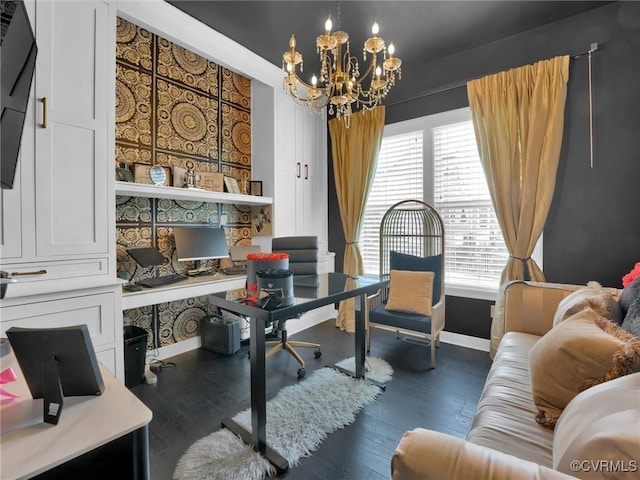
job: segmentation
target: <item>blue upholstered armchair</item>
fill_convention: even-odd
[[[436,367],[436,348],[439,343],[439,336],[445,324],[444,255],[444,228],[442,220],[437,211],[427,203],[417,200],[405,200],[394,205],[383,215],[380,227],[380,275],[390,277],[390,287],[370,298],[370,309],[367,333],[367,350],[370,349],[372,330],[377,329],[388,330],[424,341],[430,347],[431,359],[431,369]]]

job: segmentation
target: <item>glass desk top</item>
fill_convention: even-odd
[[[388,279],[371,276],[363,276],[353,279],[342,273],[326,273],[318,275],[318,287],[312,287],[294,284],[294,295],[295,299],[292,305],[277,308],[271,310],[263,309],[256,301],[246,300],[244,296],[247,292],[243,289],[238,289],[215,293],[210,296],[211,302],[217,306],[230,311],[268,322],[291,318],[305,312],[316,308],[360,295],[374,293],[388,283]]]

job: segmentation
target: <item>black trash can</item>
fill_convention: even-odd
[[[124,326],[124,348],[125,370],[125,383],[126,387],[130,387],[138,385],[144,382],[144,376],[146,349],[148,333],[145,329],[132,325]]]

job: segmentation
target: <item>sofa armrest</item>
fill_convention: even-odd
[[[392,480],[440,480],[444,479],[453,480],[494,480],[503,479],[536,480],[540,479],[551,480],[568,480],[574,478],[549,468],[498,451],[438,432],[418,428],[405,433],[397,447],[391,462]]]
[[[502,299],[504,311],[504,332],[513,331],[542,336],[552,328],[554,315],[558,305],[562,300],[573,292],[584,287],[580,285],[560,284],[540,282],[512,281],[503,289],[503,298],[498,300],[498,304]]]

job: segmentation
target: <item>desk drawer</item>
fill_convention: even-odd
[[[108,258],[79,259],[68,261],[41,262],[14,264],[4,264],[2,269],[12,274],[10,275],[21,283],[26,283],[65,279],[91,276],[96,275],[106,275],[108,272]]]
[[[115,343],[114,316],[114,293],[103,293],[101,294],[73,297],[41,302],[31,303],[1,308],[1,316],[0,329],[3,336],[5,331],[12,326],[31,328],[49,328],[62,327],[83,324],[87,324],[93,345],[97,348]]]

